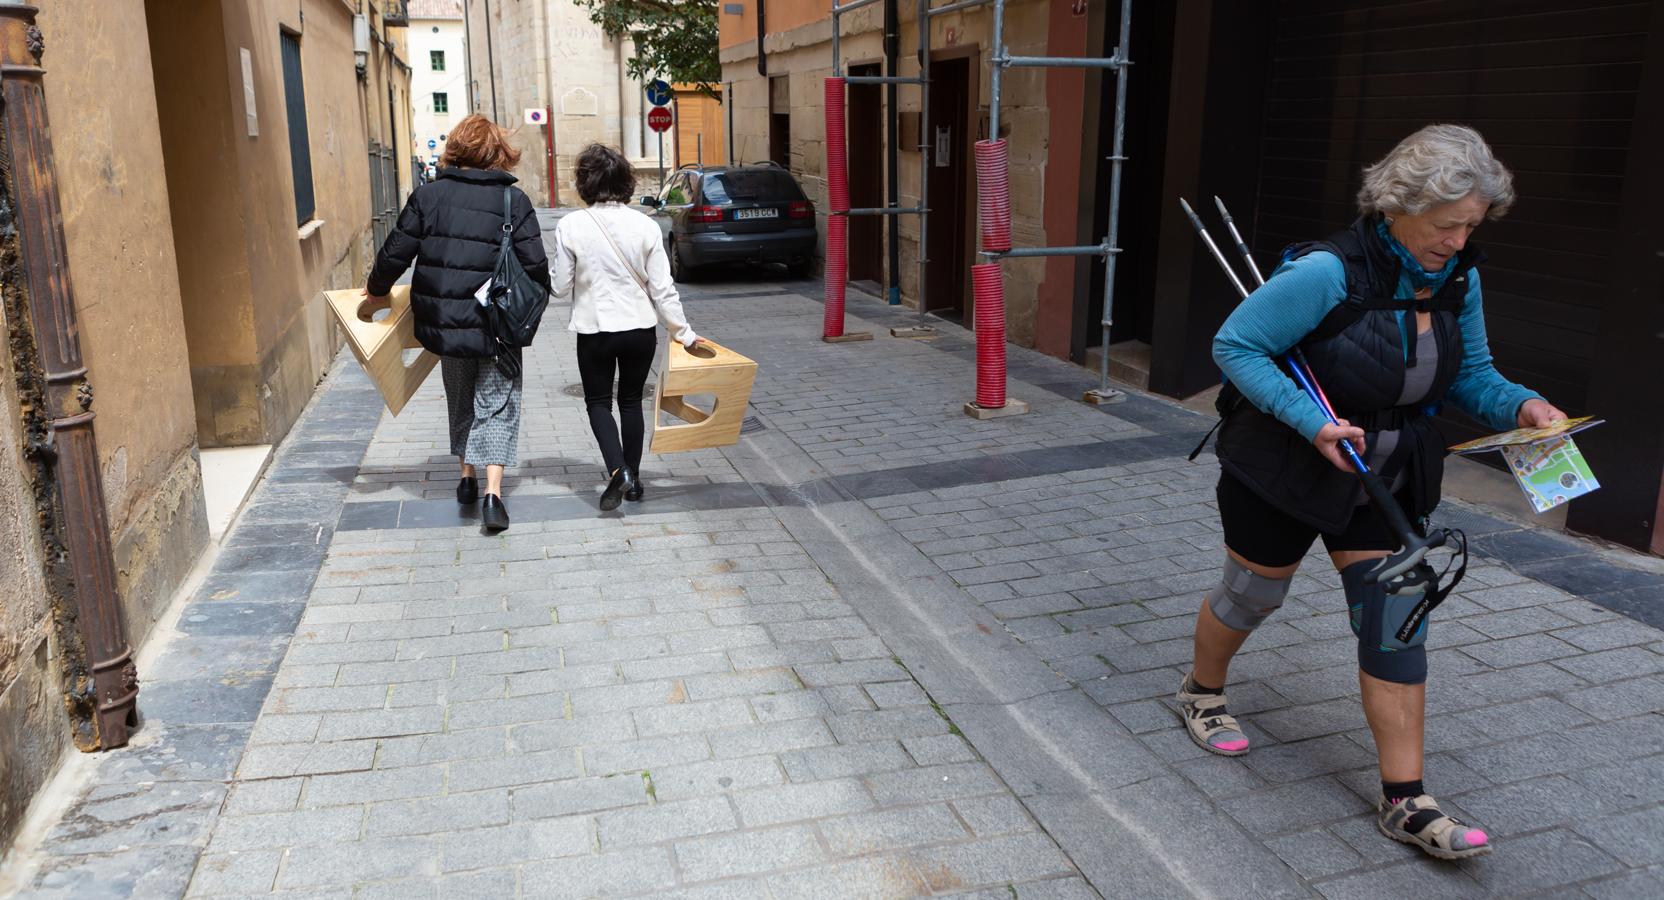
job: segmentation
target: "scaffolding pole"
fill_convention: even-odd
[[[1097,405],[1125,400],[1125,395],[1109,386],[1109,348],[1112,323],[1116,262],[1121,251],[1118,242],[1122,171],[1125,160],[1124,149],[1127,67],[1131,65],[1128,55],[1130,32],[1131,0],[1122,0],[1119,24],[1119,43],[1111,57],[1094,58],[1011,56],[1004,41],[1004,15],[1006,0],[991,0],[994,5],[991,66],[990,140],[998,141],[1004,69],[1011,67],[1114,69],[1116,78],[1116,97],[1111,164],[1111,187],[1105,239],[1100,245],[1070,247],[1014,248],[1003,251],[979,251],[984,258],[994,261],[1007,257],[1076,256],[1098,255],[1104,257],[1105,267],[1099,387],[1084,393],[1083,400]],[[967,0],[941,8],[940,12],[991,1]],[[973,404],[966,404],[969,413]]]
[[[914,326],[891,328],[892,337],[933,338],[937,331],[926,322],[927,311],[928,221],[929,217],[928,186],[931,147],[927,135],[929,123],[930,20],[939,13],[984,4],[990,0],[968,0],[935,10],[930,9],[930,0],[917,0],[917,15],[919,75],[912,77],[902,77],[893,69],[882,76],[848,76],[844,74],[841,47],[841,15],[875,4],[880,0],[850,0],[831,6],[832,30],[832,77],[843,79],[848,84],[897,85],[913,85],[921,88],[919,141],[920,165],[920,182],[918,204],[911,207],[892,206],[852,209],[844,212],[830,211],[830,215],[869,215],[886,216],[917,215],[919,223],[917,260],[917,320]],[[892,161],[901,149],[893,141],[885,149]],[[893,229],[889,237],[893,245],[896,238]],[[893,174],[895,168],[887,164],[886,171]],[[889,274],[900,283],[894,271]],[[887,63],[894,64],[887,54]]]

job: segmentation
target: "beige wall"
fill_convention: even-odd
[[[298,3],[234,0],[177,7],[166,0],[148,0],[153,14],[166,10],[168,26],[151,30],[171,199],[199,428],[204,446],[276,442],[294,422],[338,344],[323,308],[312,302],[318,290],[359,284],[371,260],[368,141],[398,141],[394,156],[401,159],[408,132],[408,75],[378,43],[371,51],[366,79],[357,75],[352,42],[352,8],[338,0],[302,0]],[[311,221],[297,228],[281,55],[281,31],[299,34],[315,208]],[[258,135],[248,136],[240,51],[250,50]],[[398,124],[393,123],[386,92],[389,78],[395,83]],[[402,54],[403,28],[391,30]],[[377,18],[371,22],[378,36],[386,31]],[[402,165],[401,182],[409,185],[407,163]]]
[[[791,109],[791,169],[815,202],[823,241],[826,206],[823,80],[831,75],[831,16],[810,17],[805,24],[781,32],[775,24],[809,16],[800,4],[768,4],[766,44],[768,77],[788,77]],[[1014,245],[1045,245],[1042,217],[1049,119],[1044,71],[1030,69],[1009,71],[1004,80],[1001,129],[1008,137]],[[754,18],[745,32],[731,22],[738,17],[723,16],[723,79],[731,84],[734,157],[743,160],[767,159],[769,150],[769,79],[757,74]],[[991,13],[984,7],[937,17],[930,21],[932,53],[940,54],[979,48],[971,67],[980,79],[977,96],[985,109],[990,92]],[[1002,265],[1005,282],[1008,341],[1026,346],[1034,346],[1038,289],[1046,274],[1042,259],[1008,259]],[[842,16],[841,53],[845,64],[882,60],[882,3]],[[1006,7],[1006,41],[1014,54],[1044,55],[1047,43],[1047,3],[1030,0]],[[916,306],[918,285],[918,220],[904,215],[901,219],[901,280],[904,302]],[[904,147],[899,154],[901,206],[915,206],[919,195],[919,152]],[[917,25],[912,4],[902,4],[901,75],[916,75]],[[904,113],[920,110],[920,89],[903,85],[898,92],[898,108]],[[973,181],[966,194],[967,209],[974,216],[976,197]],[[930,229],[965,226],[936,219]],[[755,0],[746,0],[747,17],[754,13]],[[974,132],[963,137],[967,142],[978,139]]]
[[[0,356],[0,849],[9,845],[33,794],[50,774],[69,742],[70,731],[59,692],[57,675],[49,660],[51,624],[43,576],[30,473],[20,452],[23,437],[18,430],[22,417],[17,401],[10,352]]]
[[[80,329],[80,343],[95,394],[96,430],[108,516],[130,644],[138,647],[207,542],[207,534],[177,261],[170,235],[170,216],[148,43],[127,38],[145,33],[147,25],[143,0],[60,0],[44,7],[37,22],[49,38],[44,85],[52,125],[58,189]],[[120,102],[111,102],[110,85],[121,84]]]

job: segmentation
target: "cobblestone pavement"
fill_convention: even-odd
[[[1445,517],[1471,530],[1483,555],[1432,628],[1428,786],[1453,809],[1497,835],[1496,854],[1458,865],[1434,862],[1377,835],[1367,805],[1377,788],[1337,577],[1314,555],[1282,612],[1253,636],[1233,667],[1232,708],[1245,715],[1256,750],[1240,760],[1208,756],[1185,739],[1168,701],[1188,662],[1190,623],[1221,561],[1210,463],[1184,460],[1208,420],[1144,396],[1099,409],[1074,400],[1092,378],[1071,366],[1013,348],[1011,395],[1033,404],[1029,415],[977,422],[959,410],[973,390],[970,335],[948,324],[934,343],[889,339],[884,326],[909,320],[872,300],[852,300],[850,328],[876,331],[873,343],[821,344],[816,286],[751,280],[688,290],[695,327],[761,363],[746,434],[737,447],[647,459],[647,502],[598,513],[600,466],[581,409],[569,334],[550,326],[529,359],[522,461],[506,488],[513,529],[489,538],[455,506],[438,378],[364,446],[344,437],[278,465],[231,541],[273,549],[235,556],[186,610],[184,632],[144,690],[158,739],[102,762],[79,804],[50,837],[35,888],[40,895],[513,897],[611,895],[714,897],[1551,896],[1640,897],[1664,894],[1664,634],[1655,627],[1664,581],[1583,545],[1452,506]],[[367,391],[356,371],[341,369],[285,453],[364,417]],[[232,679],[225,663],[252,640],[263,654]]]

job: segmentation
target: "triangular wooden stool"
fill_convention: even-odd
[[[656,392],[651,449],[655,453],[667,453],[732,445],[738,440],[757,368],[755,361],[713,342],[707,342],[691,351],[671,340],[661,372],[661,378]],[[712,409],[702,409],[685,401],[685,396],[711,394],[716,400]],[[660,413],[666,413],[688,424],[660,424]]]
[[[407,367],[403,361],[404,350],[421,347],[414,335],[414,315],[410,308],[410,286],[400,284],[389,291],[389,314],[380,320],[370,318],[382,307],[365,300],[360,289],[326,291],[321,294],[346,337],[353,354],[377,388],[392,414],[397,416],[429,374],[440,358],[425,350]]]

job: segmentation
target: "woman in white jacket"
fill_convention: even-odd
[[[610,477],[599,504],[603,510],[615,510],[623,499],[639,501],[643,494],[638,471],[644,439],[642,393],[657,347],[656,326],[661,319],[671,337],[690,349],[700,340],[687,323],[671,273],[659,226],[651,218],[627,206],[635,190],[634,170],[620,151],[593,143],[578,156],[575,175],[578,190],[588,209],[565,216],[557,225],[551,262],[553,299],[573,303],[569,330],[577,334],[577,356],[588,416]],[[620,422],[613,420],[612,408],[615,371]]]

